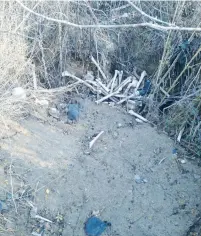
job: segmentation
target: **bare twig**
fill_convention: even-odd
[[[156,22],[165,24],[169,26],[175,26],[173,24],[166,22],[151,16],[146,13],[136,6],[132,1],[128,0],[126,1],[137,10],[141,15],[145,16],[151,20],[155,21]]]
[[[96,91],[97,90],[85,81],[81,79],[76,76],[71,74],[67,71],[64,71],[62,74],[62,76],[68,76],[76,80],[81,83],[82,83],[92,90],[92,91]]]
[[[81,25],[70,22],[65,20],[61,20],[46,16],[36,12],[24,5],[21,1],[17,0],[16,1],[17,3],[21,5],[24,9],[32,13],[37,16],[41,17],[50,21],[64,24],[77,28],[81,29],[86,28],[127,28],[145,27],[149,27],[157,30],[166,31],[192,31],[201,32],[201,28],[186,27],[172,26],[163,26],[156,24],[152,23],[148,23],[130,24],[112,25],[105,25],[101,24],[97,25]]]
[[[104,101],[108,99],[109,98],[110,98],[115,95],[118,94],[118,91],[108,94],[104,97],[96,101],[97,104],[99,104]]]
[[[140,119],[145,122],[148,122],[148,120],[135,112],[133,110],[129,110],[128,112],[129,114],[134,116]]]
[[[108,80],[106,76],[102,70],[99,65],[96,61],[92,55],[91,59],[92,61],[96,66],[103,77],[103,78],[105,81],[106,83]]]
[[[100,137],[104,132],[105,131],[101,131],[89,144],[89,148],[91,149],[94,144]]]

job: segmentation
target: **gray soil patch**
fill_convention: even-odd
[[[200,170],[196,163],[187,159],[185,164],[180,163],[177,156],[173,154],[174,144],[166,135],[158,133],[156,129],[146,124],[136,124],[134,119],[116,108],[112,108],[105,104],[97,106],[92,101],[86,101],[79,121],[75,124],[65,124],[61,121],[47,122],[43,123],[32,118],[22,121],[23,132],[17,134],[10,139],[6,139],[1,142],[1,199],[7,204],[9,209],[4,214],[7,220],[5,226],[15,231],[8,230],[5,235],[27,236],[34,232],[38,232],[44,225],[43,221],[31,218],[29,202],[37,206],[39,215],[54,222],[45,224],[45,231],[43,235],[84,236],[84,224],[89,216],[93,213],[99,214],[99,218],[111,222],[112,226],[102,235],[121,236],[184,236],[199,214],[201,197],[200,190],[201,179]],[[94,136],[103,129],[104,133],[89,151],[89,143]],[[11,180],[12,184],[16,208],[15,210],[12,197]],[[7,190],[7,196],[3,199],[3,188]]]

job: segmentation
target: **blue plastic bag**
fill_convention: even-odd
[[[106,221],[103,221],[98,218],[94,216],[93,216],[89,218],[88,219],[85,224],[85,228],[84,229],[87,236],[100,236],[105,230],[108,226],[112,226],[110,225],[112,224]]]

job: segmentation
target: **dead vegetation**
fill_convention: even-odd
[[[135,103],[137,98],[141,105],[131,109],[140,116],[146,116],[148,120],[162,127],[176,140],[196,155],[200,157],[200,132],[201,128],[200,111],[200,42],[200,24],[199,19],[201,8],[200,2],[156,2],[108,1],[104,2],[90,1],[58,2],[29,2],[25,4],[17,1],[15,2],[1,2],[1,37],[0,70],[1,74],[0,83],[0,109],[1,121],[6,126],[6,116],[13,119],[24,113],[29,113],[33,111],[33,104],[38,97],[50,97],[56,93],[62,93],[68,91],[85,91],[87,86],[92,92],[97,93],[97,103],[110,99],[117,104]],[[145,70],[148,78],[151,82],[151,91],[138,98],[133,92],[143,88],[143,82],[139,82],[139,76]],[[28,92],[28,99],[18,102],[12,95],[12,89],[19,86],[25,88]],[[121,88],[122,94],[117,93],[120,83],[115,88],[115,77],[118,77],[118,82],[125,83],[130,76],[129,87]],[[88,82],[85,76],[93,71],[94,81]],[[66,70],[69,76],[61,76]]]

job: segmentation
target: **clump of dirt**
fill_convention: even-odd
[[[116,107],[110,107],[106,104],[98,105],[87,99],[81,101],[82,107],[79,119],[75,124],[67,124],[65,109],[60,112],[60,118],[46,117],[46,122],[32,117],[20,122],[23,132],[19,132],[9,139],[1,140],[1,160],[0,167],[1,177],[0,200],[5,203],[7,208],[3,215],[2,227],[6,230],[4,235],[13,235],[18,236],[27,235],[84,236],[84,225],[88,217],[92,214],[96,214],[103,220],[111,222],[111,227],[106,231],[107,235],[167,236],[172,235],[182,236],[186,234],[199,214],[201,197],[200,192],[201,176],[196,161],[189,160],[186,156],[174,151],[176,145],[164,134],[158,133],[156,129],[146,124],[136,123],[135,119]],[[105,131],[90,150],[89,143],[99,131]]]

